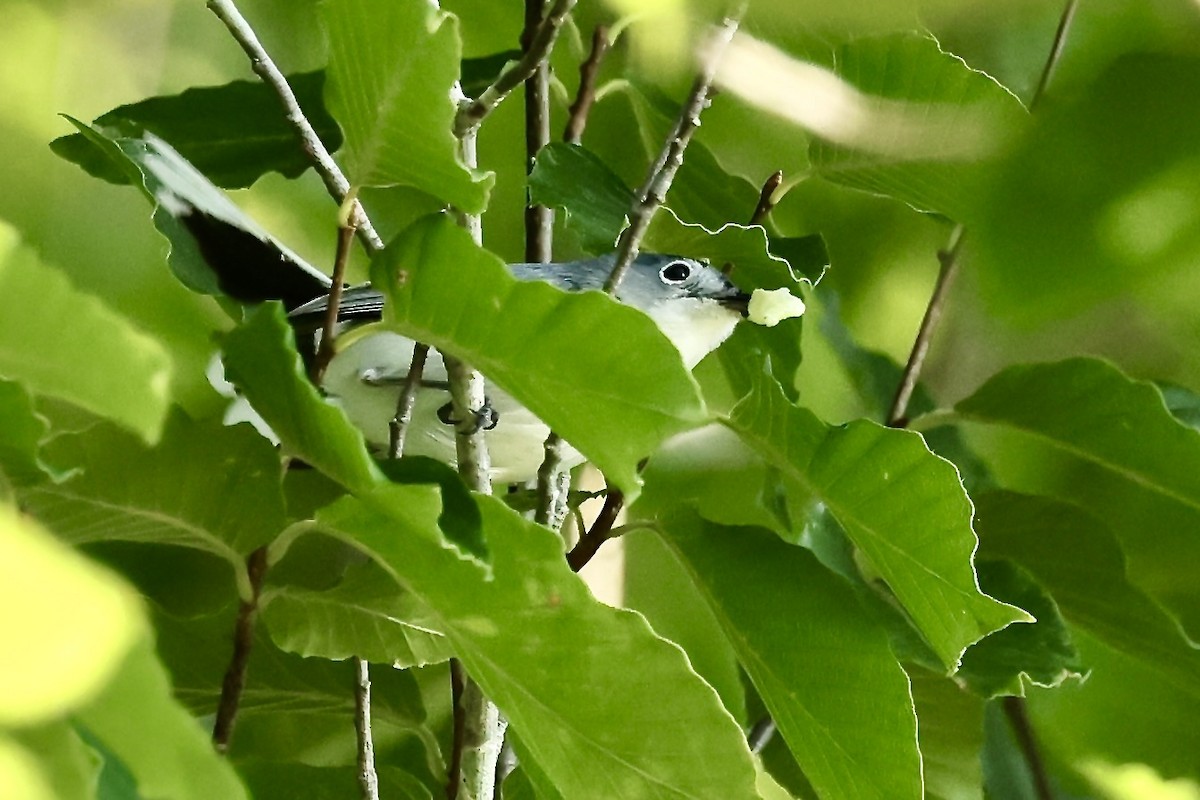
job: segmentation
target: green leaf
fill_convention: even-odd
[[[964,420],[999,425],[1028,434],[1024,451],[1039,457],[1046,450],[1066,459],[1069,468],[1064,474],[1043,476],[1031,492],[1065,498],[1102,517],[1116,534],[1128,558],[1131,578],[1175,612],[1190,631],[1200,630],[1200,596],[1191,577],[1180,572],[1179,563],[1200,562],[1200,548],[1195,532],[1200,524],[1200,433],[1171,417],[1156,386],[1128,378],[1111,364],[1093,359],[1072,359],[1056,363],[1014,366],[998,374],[956,407],[956,415]]]
[[[972,557],[977,541],[971,527],[971,506],[952,464],[932,455],[919,435],[860,420],[841,427],[826,426],[807,410],[790,405],[774,381],[766,381],[736,407],[725,423],[776,468],[793,491],[820,500],[841,525],[871,569],[885,580],[946,667],[954,668],[965,648],[989,633],[1029,616],[980,593],[972,567]]]
[[[32,399],[20,384],[0,379],[0,484],[6,482],[17,486],[33,484],[41,481],[53,473],[51,469],[40,460],[39,453],[41,442],[47,432],[48,426],[44,418],[35,411]]]
[[[74,288],[62,273],[43,264],[32,250],[20,244],[15,230],[0,222],[0,297],[4,297],[5,309],[0,318],[0,376],[21,382],[31,392],[59,398],[115,421],[150,442],[158,440],[169,404],[170,360],[162,346],[96,299]]]
[[[209,552],[229,562],[240,580],[244,580],[244,561],[250,552],[272,540],[285,527],[279,458],[272,445],[246,425],[227,428],[215,422],[194,423],[177,411],[169,420],[161,443],[153,449],[110,427],[98,427],[85,433],[57,439],[47,453],[56,461],[78,468],[82,471],[66,483],[37,486],[22,495],[31,512],[67,541],[76,542],[123,541],[184,546]]]
[[[811,141],[809,155],[815,173],[843,185],[903,200],[919,210],[937,212],[962,221],[973,204],[983,178],[979,157],[985,156],[1026,117],[1017,98],[989,76],[969,68],[961,59],[942,50],[934,38],[908,33],[883,37],[861,38],[838,48],[835,57],[836,71],[839,76],[870,96],[913,104],[908,110],[912,122],[935,127],[926,133],[926,141],[940,141],[978,150],[978,155],[949,158],[913,157],[916,141],[880,152],[866,152],[816,138]],[[885,136],[912,136],[911,131],[899,129],[893,133],[875,131],[880,143],[887,143]]]
[[[553,142],[538,150],[534,168],[529,176],[530,198],[534,203],[565,210],[567,224],[579,237],[585,250],[601,254],[611,251],[632,207],[635,194],[597,156],[582,146],[565,143]]]
[[[980,553],[1012,559],[1030,571],[1052,594],[1063,615],[1074,628],[1082,629],[1110,648],[1140,663],[1200,698],[1200,653],[1181,631],[1175,621],[1161,606],[1128,581],[1124,556],[1111,528],[1103,521],[1084,510],[1055,500],[1008,492],[992,492],[978,498]]]
[[[1200,124],[1200,110],[1189,100],[1200,91],[1200,58],[1144,54],[1122,58],[1084,89],[1041,108],[1027,134],[995,169],[988,185],[975,193],[969,210],[970,252],[982,283],[981,294],[997,316],[1031,323],[1071,316],[1102,301],[1163,279],[1164,274],[1186,272],[1200,254],[1200,202],[1194,190],[1200,175],[1192,134]]]
[[[0,604],[19,613],[8,614],[0,659],[0,729],[48,722],[68,713],[90,700],[117,674],[120,665],[145,630],[137,595],[119,578],[61,544],[31,518],[4,504],[0,504]]]
[[[256,800],[343,800],[361,795],[357,766],[332,767],[314,766],[293,762],[278,763],[260,762],[247,762],[238,765],[238,770]],[[435,794],[429,787],[409,773],[379,762],[376,767],[379,796],[391,800],[433,800]]]
[[[329,591],[317,591],[289,586],[267,589],[262,599],[262,617],[275,643],[282,649],[302,656],[341,660],[356,656],[368,661],[404,668],[445,661],[452,655],[444,635],[429,627],[427,610],[382,570],[369,565],[349,570],[340,585]]]
[[[430,609],[470,674],[507,717],[533,759],[565,796],[753,797],[754,769],[739,728],[722,708],[715,693],[690,670],[681,650],[654,636],[640,616],[599,604],[564,563],[561,540],[550,531],[526,521],[490,497],[478,497],[493,557],[494,577],[487,581],[481,567],[458,557],[435,535],[436,506],[429,491],[387,485],[365,502],[343,499],[317,517],[322,529],[363,546]],[[613,664],[637,664],[635,672],[612,669]]]
[[[920,668],[908,668],[909,678],[917,715],[919,744],[923,762],[926,796],[931,800],[983,800],[980,754],[983,746],[983,702],[957,685],[954,681]]]
[[[353,684],[357,670],[351,663],[301,657],[278,650],[262,628],[257,629],[230,755],[240,763],[275,762],[345,765],[356,763],[356,738],[352,721],[354,710]],[[209,717],[217,707],[230,654],[236,610],[232,605],[220,613],[198,618],[181,619],[162,613],[154,614],[161,658],[171,672],[177,698],[196,716]],[[380,762],[399,766],[431,785],[442,782],[444,769],[437,738],[426,725],[426,713],[415,670],[397,670],[379,664],[372,669],[372,719],[376,750]]]
[[[224,294],[249,302],[259,302],[265,297],[279,297],[296,306],[328,291],[329,279],[261,228],[219,189],[167,143],[150,132],[134,138],[119,136],[69,118],[86,140],[128,176],[154,206],[154,225],[170,245],[168,262],[174,274],[188,289],[205,294]],[[220,272],[211,264],[221,264]]]
[[[324,402],[308,379],[294,344],[294,336],[281,305],[270,302],[250,312],[245,322],[225,337],[223,348],[227,376],[243,393],[280,439],[284,447],[352,491],[366,491],[384,478],[367,453],[362,434],[350,424],[341,410]]]
[[[353,186],[387,186],[401,184],[417,187],[468,213],[481,213],[485,207],[494,176],[467,169],[459,158],[453,128],[457,110],[452,89],[459,77],[461,47],[457,19],[429,3],[395,2],[388,0],[333,0],[322,6],[322,17],[330,45],[326,96],[329,108],[343,127],[346,143],[342,156]]]
[[[260,81],[234,81],[221,86],[195,87],[175,95],[154,97],[112,109],[94,120],[93,126],[108,130],[116,137],[137,139],[147,131],[170,142],[178,152],[217,185],[227,188],[245,188],[267,172],[276,172],[293,179],[312,166],[273,89]],[[287,76],[288,82],[309,122],[329,151],[336,151],[342,143],[341,132],[323,104],[322,93],[325,81],[323,70]],[[77,164],[94,176],[113,183],[130,183],[130,175],[96,150],[82,134],[77,133],[55,139],[49,146],[58,156]]]
[[[982,560],[976,564],[980,585],[988,594],[1024,609],[1036,618],[1035,623],[1009,626],[986,637],[965,652],[957,677],[982,696],[1009,695],[1024,697],[1026,682],[1045,687],[1055,687],[1072,678],[1079,680],[1084,677],[1084,671],[1064,620],[1053,598],[1028,572],[1008,560]]]
[[[233,800],[248,797],[231,764],[216,753],[207,734],[173,697],[171,683],[149,640],[146,636],[128,655],[103,693],[77,714],[78,720],[113,753],[121,760],[136,780],[140,796],[168,798],[172,800],[210,800],[217,797]]]
[[[885,632],[859,605],[848,585],[820,565],[811,553],[755,528],[723,528],[687,514],[663,519],[663,537],[712,610],[801,767],[820,796],[866,798],[922,798],[921,761],[916,745],[917,723],[906,676],[892,654]]]
[[[102,765],[98,754],[86,745],[69,722],[60,721],[49,724],[17,731],[13,738],[40,762],[41,773],[54,790],[46,796],[60,800],[94,800],[97,796],[96,785]],[[30,795],[12,791],[10,784],[0,777],[0,786],[6,787],[5,796],[26,798]]]
[[[726,709],[740,722],[747,722],[745,690],[737,658],[716,617],[706,603],[702,594],[675,555],[660,537],[636,532],[622,536],[625,557],[623,606],[644,614],[656,633],[683,646],[695,671],[718,692]]]
[[[639,487],[636,464],[664,439],[703,420],[706,413],[695,382],[680,360],[679,354],[648,317],[598,292],[567,293],[541,282],[518,282],[498,259],[475,245],[467,233],[442,214],[420,220],[395,239],[372,265],[373,282],[389,296],[384,325],[464,359],[541,418],[593,462],[630,497]]]

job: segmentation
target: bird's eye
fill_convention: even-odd
[[[664,283],[671,284],[677,284],[681,283],[689,278],[691,274],[691,268],[686,262],[680,261],[674,261],[663,267],[660,271],[660,276]]]

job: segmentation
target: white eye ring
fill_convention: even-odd
[[[660,269],[660,278],[665,284],[676,285],[682,283],[691,277],[692,271],[691,267],[687,262],[678,260],[669,263]]]

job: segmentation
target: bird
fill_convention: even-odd
[[[636,256],[615,293],[615,299],[648,315],[677,349],[686,368],[691,369],[730,336],[747,311],[750,295],[740,290],[726,275],[701,260],[677,255],[644,253]],[[322,390],[329,401],[342,408],[373,450],[387,449],[389,429],[412,358],[415,341],[394,332],[380,331],[367,336],[345,338],[350,344],[337,350],[322,374]],[[488,386],[488,409],[481,411],[491,462],[492,483],[520,483],[536,478],[549,428],[524,406],[498,387]],[[448,376],[441,353],[431,349],[422,377],[405,446],[405,454],[427,456],[451,464],[455,462],[456,421],[449,414]],[[594,258],[569,262],[508,264],[512,276],[521,281],[544,281],[567,292],[601,291],[615,263],[615,253]],[[384,296],[367,284],[344,290],[337,310],[341,331],[382,319]],[[288,316],[302,347],[314,353],[330,303],[326,294],[292,308]],[[569,468],[584,462],[584,457],[568,444],[564,449],[562,466]]]

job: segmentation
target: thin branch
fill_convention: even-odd
[[[375,765],[370,707],[371,687],[368,662],[356,656],[352,659],[356,670],[355,691],[355,713],[356,731],[360,745],[357,756],[358,778],[363,800],[379,800],[379,787]]]
[[[1043,760],[1027,713],[1024,698],[1007,696],[1002,699],[1002,707],[1008,719],[1015,737],[1029,768],[1038,800],[1055,800],[1047,771]]]
[[[267,547],[264,546],[252,552],[247,560],[247,571],[251,592],[251,597],[241,600],[235,624],[233,650],[228,668],[224,676],[212,736],[213,745],[217,751],[223,753],[228,751],[242,693],[244,689],[261,591],[267,569]]]
[[[355,233],[352,223],[338,227],[337,246],[331,286],[318,350],[313,362],[312,379],[315,384],[320,384],[326,369],[334,354],[334,341],[344,283],[345,270],[348,262],[350,249]]]
[[[394,460],[402,457],[408,430],[411,424],[417,393],[422,380],[425,366],[430,348],[426,344],[417,343],[414,348],[412,359],[398,400],[396,413],[389,425],[389,458]]]
[[[755,209],[749,220],[749,225],[761,225],[776,205],[777,200],[775,195],[782,183],[784,178],[782,170],[778,170],[769,176],[762,186],[759,199]]]
[[[351,186],[306,117],[285,77],[262,46],[250,25],[237,8],[233,0],[208,0],[207,6],[225,25],[250,59],[252,69],[277,95],[283,107],[286,118],[298,134],[303,148],[325,185],[328,192],[339,205],[345,202]],[[366,250],[372,253],[383,249],[384,245],[359,202],[354,200],[350,218]]]
[[[455,123],[455,133],[460,139],[468,131],[474,128],[506,98],[510,93],[527,80],[548,57],[567,15],[576,4],[576,0],[557,0],[538,28],[521,59],[501,73],[497,80],[475,99],[460,108]]]
[[[591,109],[596,100],[596,83],[600,67],[611,45],[608,26],[599,25],[594,30],[592,39],[591,50],[586,60],[580,65],[580,82],[576,97],[568,112],[568,120],[563,137],[565,142],[580,145]]]
[[[932,295],[928,304],[890,409],[886,423],[889,427],[902,428],[907,424],[907,408],[920,376],[932,337],[939,323],[950,287],[958,271],[961,249],[965,234],[964,225],[955,225],[948,246],[937,254],[941,265]]]
[[[1035,109],[1043,98],[1065,47],[1066,38],[1078,6],[1078,0],[1068,0],[1057,26],[1050,53],[1044,65],[1029,106],[1031,111]]]
[[[710,103],[710,91],[721,57],[740,24],[740,13],[726,18],[709,43],[699,75],[695,81],[667,143],[651,168],[631,210],[628,227],[622,232],[617,245],[617,254],[613,269],[605,283],[604,290],[610,294],[614,293],[638,254],[641,242],[655,213],[663,203],[675,175],[682,163],[685,150],[700,121],[700,114]]]
[[[549,89],[550,69],[547,60],[542,58],[525,83],[525,130],[527,175],[532,172],[538,152],[550,141],[550,122]],[[552,248],[554,215],[552,209],[539,204],[527,203],[525,210],[525,261],[529,263],[544,263],[552,260]],[[522,46],[527,54],[541,25],[544,5],[544,0],[525,0],[525,26],[521,39]]]
[[[624,504],[624,494],[616,489],[610,489],[605,499],[605,503],[590,529],[582,534],[576,544],[566,557],[568,564],[573,571],[578,572],[589,562],[604,542],[608,540],[616,520]]]

